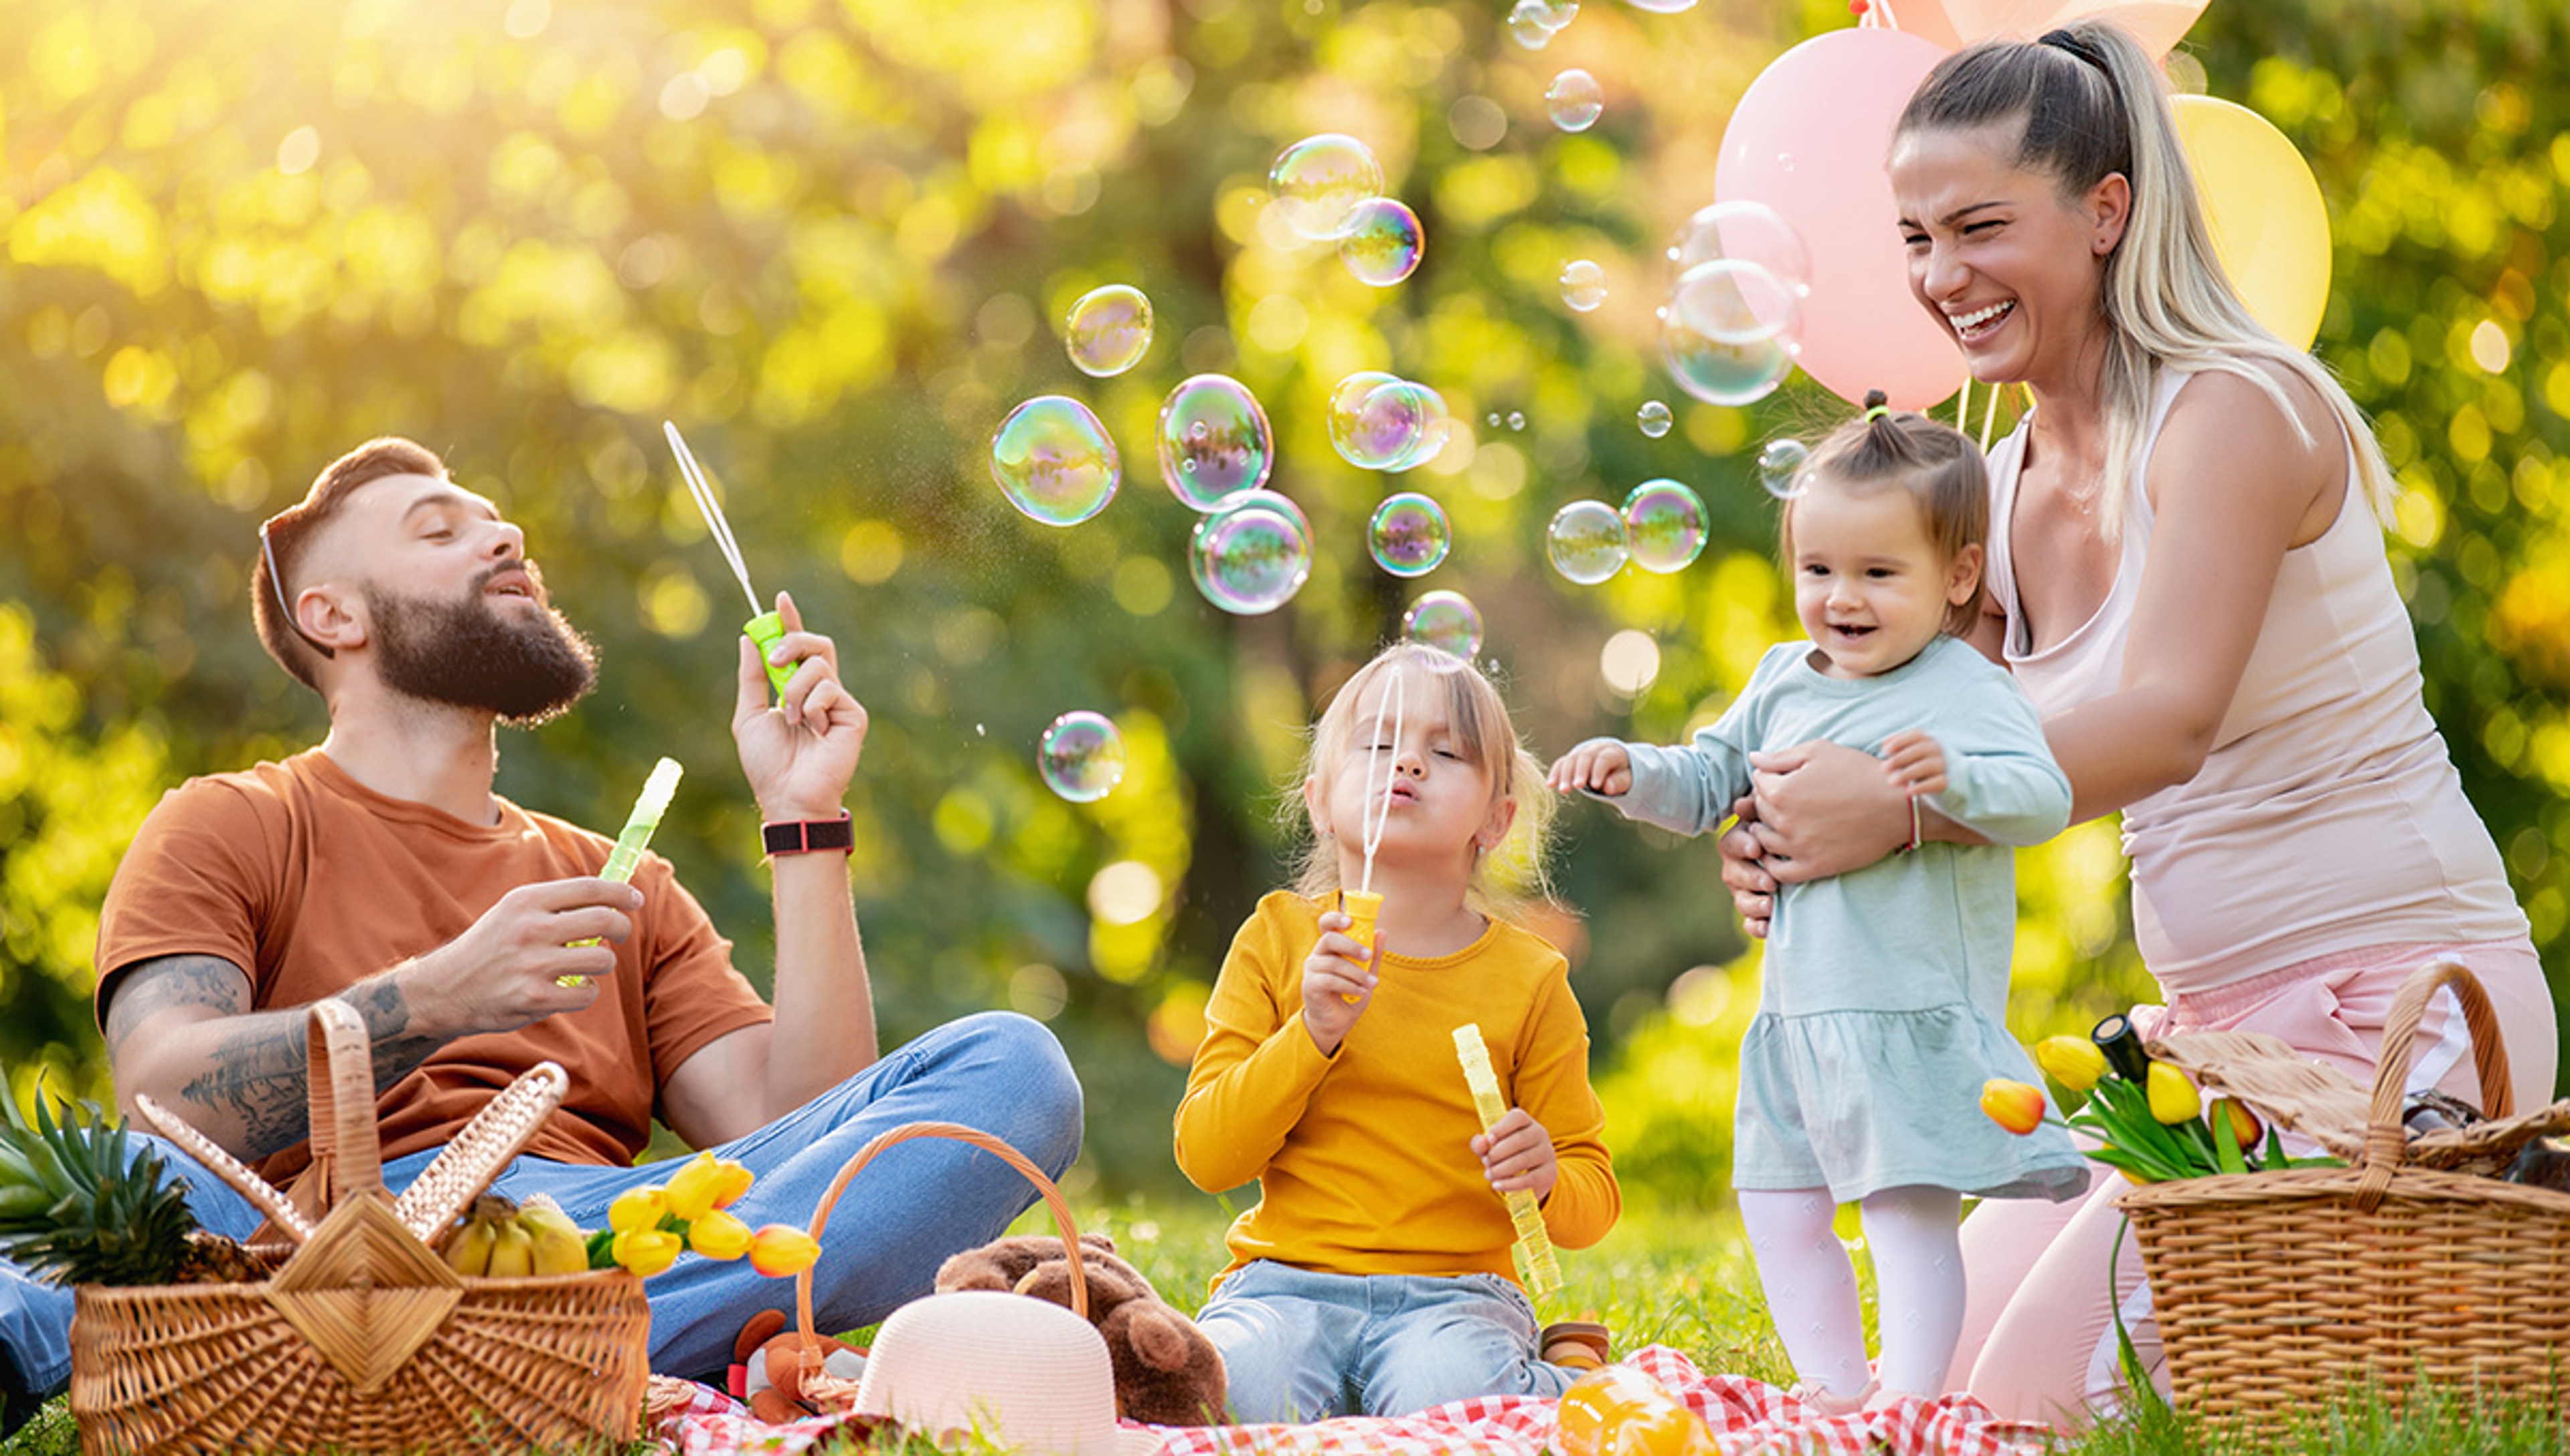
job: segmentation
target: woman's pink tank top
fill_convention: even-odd
[[[2350,452],[2346,503],[2324,535],[2286,553],[2258,640],[2210,755],[2194,778],[2130,805],[2122,816],[2123,847],[2131,864],[2136,936],[2148,967],[2172,994],[2205,991],[2320,955],[2375,944],[2510,939],[2528,933],[2492,840],[2468,803],[2423,698],[2416,646]],[[2111,592],[2092,617],[2050,648],[2029,652],[2009,536],[2027,429],[2023,424],[1992,452],[1991,587],[2006,614],[2006,663],[2046,716],[2119,690],[2126,640],[2155,518],[2144,486],[2150,451],[2188,374],[2167,372],[2160,381],[2126,500],[2120,560]]]

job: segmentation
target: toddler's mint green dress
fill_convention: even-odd
[[[1940,636],[1908,665],[1868,679],[1831,679],[1812,666],[1808,641],[1772,647],[1728,712],[1686,746],[1629,745],[1634,784],[1611,803],[1628,817],[1696,836],[1720,825],[1749,786],[1748,755],[1821,739],[1877,753],[1884,739],[1904,729],[1927,729],[1945,751],[1948,789],[1922,803],[1995,842],[1974,848],[1932,842],[1845,876],[1782,888],[1770,924],[1760,1008],[1744,1039],[1734,1142],[1734,1186],[1762,1190],[1825,1188],[1842,1203],[1894,1186],[1928,1185],[1983,1197],[2073,1198],[2086,1186],[2086,1162],[2056,1126],[2020,1138],[1994,1125],[1977,1106],[1985,1079],[2041,1080],[2003,1020],[2014,931],[2013,848],[2046,840],[2068,823],[2070,785],[2047,751],[2035,710],[2007,674],[1960,640]]]

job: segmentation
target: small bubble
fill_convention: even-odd
[[[1092,290],[1073,303],[1066,319],[1066,348],[1074,366],[1092,377],[1109,377],[1129,371],[1145,354],[1152,338],[1152,311],[1146,295],[1129,285],[1115,284]]]
[[[1521,412],[1511,411],[1506,418],[1506,424],[1508,429],[1513,432],[1521,432],[1525,426],[1525,417]]]
[[[1276,610],[1297,593],[1309,575],[1312,555],[1311,528],[1301,509],[1289,498],[1264,490],[1249,490],[1225,501],[1198,521],[1190,541],[1189,570],[1200,592],[1213,604],[1234,614],[1253,615]]]
[[[1352,209],[1347,229],[1339,244],[1342,261],[1351,275],[1370,286],[1387,287],[1403,281],[1415,273],[1424,253],[1424,231],[1416,212],[1398,199],[1377,196],[1360,202]]]
[[[1761,451],[1757,463],[1762,486],[1772,496],[1780,500],[1792,499],[1799,488],[1800,478],[1809,458],[1809,448],[1801,441],[1788,438],[1770,441]]]
[[[1404,613],[1404,638],[1446,651],[1454,656],[1468,660],[1479,654],[1483,645],[1484,622],[1478,608],[1460,592],[1442,590],[1425,593]]]
[[[1602,89],[1588,72],[1574,68],[1558,73],[1546,93],[1547,110],[1554,123],[1561,131],[1575,133],[1585,131],[1597,120],[1602,111],[1603,100]]]
[[[1586,312],[1594,310],[1606,300],[1608,291],[1604,270],[1596,261],[1582,258],[1571,260],[1563,266],[1558,278],[1561,295],[1566,305],[1575,311]]]
[[[1339,134],[1320,134],[1295,143],[1281,152],[1270,173],[1271,190],[1288,226],[1297,234],[1311,240],[1335,240],[1347,234],[1359,202],[1381,195],[1385,179],[1379,162],[1360,140]]]
[[[1584,500],[1568,503],[1555,514],[1546,528],[1546,556],[1559,574],[1576,584],[1593,585],[1605,581],[1621,569],[1629,556],[1625,522],[1615,509],[1600,501]]]
[[[992,475],[1012,504],[1029,518],[1047,525],[1069,527],[1093,517],[1111,501],[1121,480],[1116,450],[1101,423],[1085,405],[1064,396],[1041,396],[1022,403],[1006,417],[995,432],[991,447]]]
[[[1654,439],[1662,438],[1668,434],[1673,424],[1673,415],[1668,405],[1658,400],[1645,402],[1637,411],[1636,418],[1637,427],[1644,436]]]
[[[1049,789],[1068,802],[1088,803],[1102,798],[1119,783],[1125,768],[1125,754],[1119,731],[1110,719],[1094,711],[1076,710],[1058,717],[1043,733],[1039,751],[1039,769]]]

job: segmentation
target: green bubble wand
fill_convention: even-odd
[[[598,878],[620,884],[629,883],[661,817],[672,798],[683,769],[680,764],[664,756],[656,761]],[[588,978],[583,975],[558,976],[558,984],[569,987],[585,984]],[[574,948],[600,944],[598,936],[571,942]]]
[[[767,659],[785,631],[780,614],[765,607],[751,585],[743,560],[726,519],[699,466],[673,422],[663,420],[664,434],[674,453],[682,475],[716,543],[750,604],[753,614],[742,628],[760,650],[762,663],[773,687],[781,695],[791,677],[793,666],[776,664]]]

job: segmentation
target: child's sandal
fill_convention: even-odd
[[[1591,1321],[1567,1320],[1546,1324],[1539,1334],[1538,1347],[1543,1361],[1562,1367],[1583,1370],[1597,1369],[1613,1360],[1611,1333],[1606,1325]]]

